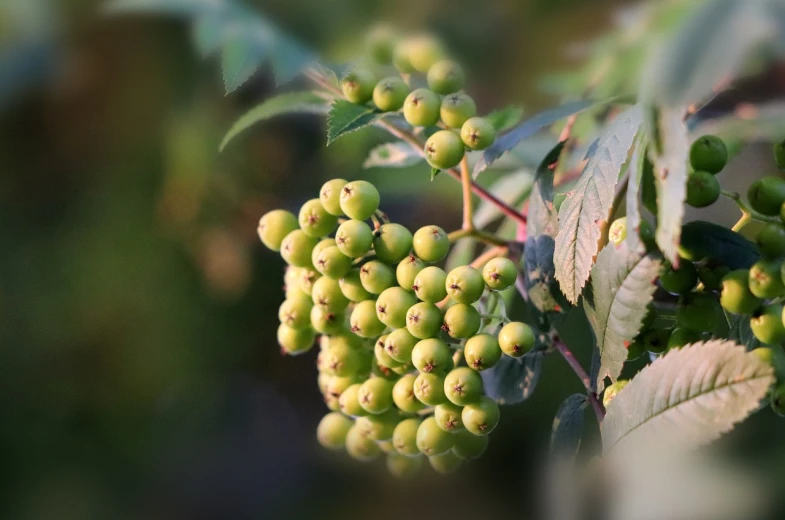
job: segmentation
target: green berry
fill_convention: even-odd
[[[286,354],[293,355],[303,354],[311,349],[315,340],[315,335],[313,329],[307,327],[296,329],[282,323],[278,328],[277,333],[277,340],[282,349]]]
[[[686,186],[686,202],[691,206],[698,208],[706,207],[712,204],[718,200],[721,191],[719,182],[714,175],[706,171],[699,170],[689,173]]]
[[[400,328],[389,334],[385,342],[385,347],[388,355],[393,359],[401,363],[410,363],[412,351],[419,340],[408,332],[407,328]]]
[[[440,116],[442,121],[450,128],[461,128],[468,120],[476,115],[476,105],[473,99],[463,92],[457,92],[446,96],[442,101],[440,109]],[[462,140],[458,139],[459,143]]]
[[[748,189],[747,195],[749,203],[754,210],[764,215],[773,216],[779,214],[782,206],[785,201],[785,179],[778,177],[766,176],[752,183]]]
[[[368,438],[359,426],[355,425],[347,432],[345,448],[348,454],[356,460],[363,462],[371,461],[377,458],[382,452],[378,445],[372,440]]]
[[[417,377],[415,374],[405,374],[396,382],[393,388],[393,401],[397,408],[406,413],[416,413],[423,409],[425,406],[415,395],[414,387]]]
[[[401,109],[409,92],[409,88],[403,80],[398,75],[380,80],[377,84],[373,92],[373,100],[375,105],[381,110],[385,112],[391,112]]]
[[[369,413],[360,405],[359,398],[359,391],[362,384],[355,383],[342,392],[338,400],[341,413],[347,416],[354,417],[361,417],[366,415]]]
[[[627,217],[622,217],[615,220],[611,225],[608,232],[608,237],[610,242],[618,247],[626,238],[627,234]]]
[[[299,287],[304,294],[311,296],[313,287],[315,283],[321,276],[318,272],[311,268],[301,268],[299,275]]]
[[[730,268],[726,265],[722,264],[715,260],[711,259],[708,259],[697,266],[698,277],[701,283],[703,283],[705,289],[715,291],[720,290],[722,285],[722,279],[730,272]]]
[[[671,333],[668,340],[667,347],[668,350],[679,348],[683,347],[683,346],[701,341],[701,333],[682,327],[676,327]]]
[[[607,408],[611,402],[618,394],[630,381],[624,380],[619,380],[614,383],[608,386],[605,390],[603,394],[603,405]]]
[[[423,373],[418,374],[414,382],[414,393],[417,399],[423,404],[431,406],[435,406],[447,401],[444,391],[445,378],[440,374],[434,373]]]
[[[305,328],[310,326],[310,313],[313,306],[311,299],[306,295],[300,291],[298,295],[287,298],[279,308],[279,318],[280,322],[292,328],[297,329]]]
[[[427,263],[435,263],[440,261],[445,258],[449,251],[450,246],[450,242],[446,232],[441,227],[432,225],[420,228],[413,234],[413,249],[416,256]]]
[[[325,448],[331,450],[340,450],[344,449],[345,444],[348,432],[354,424],[352,420],[339,413],[331,412],[324,416],[319,423],[316,434],[319,444]]]
[[[311,311],[311,324],[314,329],[321,334],[332,335],[336,334],[344,330],[345,324],[345,315],[343,311],[333,312],[318,306],[314,306]]]
[[[296,217],[291,213],[285,210],[272,210],[261,217],[258,227],[258,234],[263,244],[269,249],[275,251],[280,251],[284,239],[288,234],[298,229],[298,222]]]
[[[410,334],[415,337],[421,339],[425,339],[433,337],[439,332],[442,324],[442,314],[438,307],[433,304],[425,302],[421,302],[414,305],[407,311],[406,320],[406,327]]]
[[[380,414],[390,409],[393,405],[392,396],[393,383],[382,378],[372,378],[363,382],[358,392],[358,397],[360,404],[368,413],[375,414]]]
[[[488,261],[482,269],[482,276],[486,284],[491,290],[500,291],[504,290],[515,284],[517,277],[517,270],[514,263],[510,259],[502,257],[498,257]]]
[[[416,72],[412,65],[409,58],[409,41],[401,41],[393,47],[392,60],[393,65],[400,73],[409,74]]]
[[[429,456],[428,459],[429,463],[434,470],[435,471],[440,474],[446,475],[454,473],[459,469],[463,461],[459,456],[452,451],[449,451],[438,455]]]
[[[724,168],[728,159],[728,154],[726,146],[720,138],[712,135],[704,135],[696,140],[692,145],[690,149],[690,164],[694,170],[702,170],[712,174],[716,174]]]
[[[391,267],[377,260],[373,260],[364,264],[360,269],[360,279],[363,287],[369,292],[376,295],[380,294],[386,289],[392,287],[395,283],[395,273]]]
[[[650,329],[642,333],[641,340],[645,349],[650,352],[657,354],[663,353],[667,348],[667,346],[670,335],[669,331],[665,329]]]
[[[299,221],[300,227],[308,236],[317,238],[325,236],[335,231],[337,224],[337,217],[330,214],[326,211],[319,199],[311,199],[302,206],[299,213]]]
[[[326,394],[338,400],[343,393],[345,391],[354,384],[357,383],[357,378],[353,376],[345,377],[331,376],[329,382],[327,383]]]
[[[469,404],[464,407],[462,413],[462,417],[465,428],[470,432],[476,435],[487,435],[493,431],[499,422],[500,412],[497,403],[489,397],[483,397],[475,403]]]
[[[421,35],[409,39],[407,43],[408,49],[408,57],[412,67],[418,72],[425,73],[438,61],[444,57],[445,53],[441,43],[434,37],[427,35]]]
[[[692,290],[697,283],[697,271],[692,263],[684,258],[680,258],[679,268],[675,269],[668,261],[664,262],[659,278],[661,287],[668,292],[676,294],[683,294]]]
[[[771,347],[759,347],[751,351],[751,354],[755,356],[762,361],[769,365],[774,369],[776,378],[779,382],[785,379],[785,353],[780,346],[773,346]]]
[[[427,82],[430,89],[439,94],[446,95],[456,92],[464,88],[466,81],[466,77],[464,72],[460,65],[451,60],[442,60],[433,64],[429,69],[427,73]]]
[[[749,271],[749,288],[753,295],[759,298],[766,299],[776,298],[785,294],[785,287],[781,274],[782,261],[777,259],[762,259],[752,265]]]
[[[347,74],[341,81],[341,88],[344,95],[348,101],[357,104],[365,104],[371,99],[376,82],[376,78],[373,73],[365,69],[357,68]]]
[[[374,344],[374,357],[379,365],[386,368],[397,368],[403,365],[399,362],[398,362],[390,357],[386,349],[386,341],[389,335],[384,335],[378,338]]]
[[[396,478],[403,480],[410,479],[418,474],[422,470],[423,464],[423,457],[418,457],[414,458],[405,456],[395,453],[391,453],[387,455],[386,466],[391,475]]]
[[[740,269],[728,273],[722,280],[722,286],[720,296],[720,303],[723,308],[728,311],[737,314],[750,315],[761,305],[762,301],[755,296],[749,289],[749,271],[745,269]]]
[[[480,333],[468,339],[464,347],[464,356],[467,363],[471,368],[478,371],[482,371],[492,367],[500,360],[502,353],[498,342],[495,336],[485,333]]]
[[[416,444],[420,452],[428,456],[438,455],[450,451],[453,445],[452,434],[445,431],[439,427],[434,417],[428,417],[422,421],[418,428],[416,438]]]
[[[349,302],[347,298],[343,295],[337,280],[326,277],[320,277],[314,284],[312,291],[312,300],[314,305],[330,312],[341,312],[346,308]]]
[[[631,342],[626,345],[627,351],[627,361],[633,361],[639,358],[646,352],[646,348],[642,339],[640,335]]]
[[[346,377],[356,374],[360,368],[362,357],[359,351],[344,344],[336,344],[324,350],[321,359],[321,363],[325,372],[331,375],[342,377]]]
[[[436,338],[430,338],[419,341],[415,346],[412,352],[412,363],[418,371],[426,373],[437,372],[441,372],[445,373],[453,367],[452,352],[445,342]]]
[[[467,367],[458,367],[449,372],[445,378],[444,383],[444,392],[448,400],[454,404],[460,406],[464,406],[471,403],[477,402],[484,394],[483,380],[479,373]]]
[[[715,296],[709,293],[698,292],[685,294],[681,297],[677,306],[677,323],[679,327],[685,328],[700,333],[704,331],[713,331],[722,316],[722,311]]]
[[[421,88],[413,91],[406,97],[403,107],[403,114],[407,122],[413,126],[419,126],[423,127],[436,125],[439,120],[441,101],[438,95],[427,89]]]
[[[408,418],[398,423],[393,433],[392,439],[393,445],[399,454],[408,457],[418,457],[421,453],[417,445],[416,439],[421,420],[417,418]]]
[[[754,335],[761,343],[768,344],[778,344],[785,341],[785,326],[783,326],[783,305],[771,304],[763,306],[757,310],[750,320],[750,327]]]
[[[281,243],[281,255],[288,264],[298,267],[311,267],[311,261],[312,251],[319,239],[308,236],[302,229],[297,229],[287,234]]]
[[[393,50],[397,40],[397,36],[395,31],[386,25],[379,25],[367,33],[365,44],[368,55],[375,63],[382,65],[390,64],[392,60]]]
[[[446,310],[444,317],[444,323],[442,328],[451,337],[459,339],[466,339],[471,337],[477,333],[481,325],[481,317],[479,311],[471,305],[458,303],[453,305]]]
[[[502,352],[512,357],[520,357],[530,351],[535,346],[536,338],[532,328],[521,322],[510,322],[503,326],[498,335],[498,341]]]
[[[284,282],[284,289],[286,298],[302,296],[305,292],[300,288],[300,282],[301,268],[290,266],[285,267]]]
[[[483,150],[489,147],[494,141],[496,137],[496,130],[492,124],[486,119],[481,117],[471,117],[465,121],[461,127],[461,139],[467,147],[473,150]]]
[[[343,179],[333,179],[322,185],[320,192],[320,202],[327,213],[334,216],[343,216],[343,212],[340,206],[340,196],[342,188],[347,184],[347,181]]]
[[[464,156],[465,149],[463,144],[459,137],[453,132],[448,130],[439,130],[429,137],[424,146],[425,157],[430,166],[437,169],[449,169],[455,167],[460,163]]]
[[[394,223],[390,223],[381,225],[373,234],[373,247],[378,259],[387,264],[396,264],[405,259],[411,251],[413,238],[411,232],[402,225]]]
[[[412,254],[401,260],[396,269],[396,278],[399,286],[408,291],[413,290],[412,287],[417,274],[426,267],[426,263]]]
[[[471,304],[479,300],[483,293],[485,288],[485,283],[482,274],[476,269],[468,265],[458,267],[452,270],[448,275],[445,283],[446,291],[452,300],[459,303]]]
[[[337,280],[341,278],[347,274],[351,268],[352,264],[352,259],[342,253],[340,249],[336,246],[331,246],[324,249],[318,254],[314,263],[315,267],[323,276]]]
[[[785,227],[781,224],[773,223],[769,223],[761,229],[757,236],[756,241],[760,251],[763,256],[773,258],[785,256]]]
[[[467,460],[475,459],[479,457],[486,451],[489,441],[489,436],[478,436],[464,430],[455,433],[453,437],[454,443],[452,450],[455,455],[462,459]]]
[[[378,191],[374,185],[366,181],[359,180],[347,183],[341,190],[340,201],[340,205],[342,212],[352,219],[363,221],[369,219],[378,209],[380,201],[380,196]]]
[[[351,331],[361,337],[368,338],[373,338],[379,336],[386,327],[378,318],[376,314],[375,300],[366,300],[357,304],[352,312],[350,319]]]
[[[780,384],[772,391],[771,396],[771,408],[777,415],[785,417],[785,385]]]
[[[370,228],[365,222],[358,220],[348,220],[340,225],[336,232],[336,245],[343,254],[350,258],[358,258],[366,254],[369,250],[372,244],[373,238],[373,233]]]
[[[785,170],[785,139],[773,143],[773,153],[774,159],[776,164],[780,170]]]
[[[344,277],[339,280],[339,287],[346,298],[353,302],[360,302],[360,301],[372,299],[373,295],[364,289],[361,282],[359,269],[351,269]]]
[[[447,275],[441,268],[434,266],[429,266],[420,271],[415,278],[412,288],[418,299],[426,302],[433,303],[437,303],[444,299],[447,295],[445,284]]]
[[[325,249],[332,246],[334,246],[337,244],[333,238],[322,238],[316,245],[313,249],[311,255],[311,261],[313,266],[315,267],[317,263],[318,255]]]
[[[376,310],[378,319],[387,326],[399,329],[406,326],[406,314],[409,308],[416,303],[416,298],[409,292],[401,288],[396,286],[384,290],[379,296],[376,302]]]
[[[463,425],[461,415],[463,408],[452,403],[448,402],[436,406],[434,410],[434,417],[439,427],[445,431],[452,433],[463,429]]]
[[[391,440],[396,426],[401,419],[399,411],[393,407],[381,413],[368,415],[357,418],[356,425],[360,427],[368,438],[377,442]],[[389,382],[379,378],[375,378],[368,381],[376,379],[389,384]],[[363,387],[361,385],[360,394],[361,404],[362,402],[362,391]],[[391,445],[390,450],[395,449]]]

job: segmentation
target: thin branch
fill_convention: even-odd
[[[564,342],[554,337],[552,347],[559,352],[581,381],[586,389],[587,395],[597,417],[598,422],[601,423],[605,415],[605,410],[596,393],[593,391],[590,378],[584,369]]]
[[[473,229],[461,229],[448,233],[448,237],[451,243],[453,243],[463,238],[472,238],[480,242],[495,246],[506,246],[509,242],[493,234],[478,230],[471,228]]]
[[[472,181],[469,169],[467,156],[465,154],[461,161],[460,166],[463,200],[463,217],[462,228],[465,230],[474,230],[473,218],[472,195]]]

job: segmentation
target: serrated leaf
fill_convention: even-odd
[[[641,214],[640,203],[640,195],[644,164],[646,155],[645,150],[645,142],[640,131],[635,142],[628,172],[628,183],[626,199],[626,211],[627,235],[626,240],[629,250],[641,254],[645,251],[645,246],[640,238]]]
[[[301,72],[315,62],[314,56],[304,47],[296,41],[283,37],[279,37],[275,40],[271,52],[273,72],[277,87],[289,82]]]
[[[610,244],[601,251],[591,272],[591,290],[584,299],[584,308],[588,319],[594,333],[600,357],[600,366],[597,377],[596,385],[600,393],[604,388],[604,381],[607,376],[615,383],[627,358],[627,346],[639,332],[656,287],[654,283],[661,269],[661,261],[652,255],[643,256],[629,249],[625,241],[618,246]]]
[[[520,122],[524,112],[523,106],[512,105],[501,109],[495,110],[486,115],[485,117],[498,132],[503,132],[513,127]]]
[[[604,453],[619,453],[645,446],[648,451],[658,447],[667,447],[668,451],[694,448],[711,442],[726,432],[756,409],[774,381],[773,368],[732,341],[714,340],[704,343],[698,343],[672,350],[643,369],[611,402],[601,426]]]
[[[238,119],[224,137],[218,150],[223,151],[230,141],[255,124],[283,114],[297,113],[326,114],[328,110],[327,102],[322,98],[311,92],[293,92],[279,95],[268,99],[250,110]]]
[[[399,168],[412,166],[418,164],[424,160],[423,156],[412,148],[409,144],[402,142],[393,142],[380,145],[371,150],[363,165],[364,168],[382,167],[385,168]]]
[[[381,117],[381,113],[375,111],[367,106],[357,105],[348,101],[339,99],[334,101],[328,115],[327,124],[327,144],[328,146],[340,137],[363,128],[372,124]]]
[[[223,44],[228,36],[233,30],[229,21],[220,15],[209,14],[198,16],[192,25],[192,36],[194,45],[199,53],[202,57],[207,57],[218,50]]]
[[[514,358],[505,356],[493,367],[480,373],[483,379],[486,395],[500,404],[504,405],[521,403],[530,397],[538,382],[542,368],[542,359],[543,355],[541,351],[531,351],[521,358]]]
[[[247,38],[239,37],[234,37],[225,43],[222,49],[222,71],[226,94],[233,92],[248,80],[260,67],[267,55],[264,46],[261,46]]]
[[[583,433],[585,410],[589,403],[586,394],[573,394],[564,400],[560,406],[553,420],[551,431],[550,448],[552,452],[557,452],[565,454],[569,456],[574,456],[578,451]]]
[[[224,9],[226,5],[223,1],[209,0],[112,0],[103,7],[106,13],[115,14],[137,12],[146,12],[162,14],[181,15],[189,15]]]
[[[693,221],[683,225],[679,252],[681,256],[692,261],[699,261],[706,258],[710,258],[733,269],[739,269],[748,268],[760,259],[760,253],[757,245],[751,242],[739,234],[729,229],[710,222],[700,221]]]
[[[558,231],[558,215],[553,203],[553,167],[560,156],[567,141],[561,141],[554,146],[542,161],[537,168],[534,184],[529,202],[529,209],[527,223],[527,231],[530,236],[537,237],[544,235],[555,237]]]
[[[601,224],[609,219],[617,182],[622,168],[628,157],[629,151],[642,120],[641,107],[635,106],[620,114],[602,134],[596,154],[589,160],[575,186],[561,206],[559,212],[559,232],[557,236],[554,260],[556,267],[556,277],[564,294],[571,303],[576,303],[589,276],[593,258],[597,254]]]
[[[430,172],[430,180],[433,181],[438,174],[441,173],[441,169],[435,168],[436,167],[431,167]]]

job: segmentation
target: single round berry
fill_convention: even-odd
[[[342,392],[338,400],[341,413],[347,416],[354,417],[361,417],[366,415],[369,413],[360,405],[359,398],[359,391],[361,387],[361,383],[355,383]]]
[[[335,312],[342,312],[347,306],[349,302],[347,298],[343,295],[337,280],[326,277],[320,277],[314,284],[312,291],[312,299],[314,306],[319,307],[326,311]]]
[[[681,258],[679,264],[679,268],[675,269],[668,261],[664,262],[659,278],[660,285],[665,290],[671,293],[678,294],[683,294],[692,290],[697,283],[697,272],[693,264],[688,260]]]
[[[750,327],[754,335],[761,343],[774,345],[785,341],[785,326],[783,326],[783,305],[771,304],[760,307],[755,313],[750,320]]]
[[[336,403],[340,397],[348,388],[357,383],[357,379],[353,376],[347,377],[343,377],[331,376],[329,382],[327,383],[326,394],[336,399]]]
[[[679,327],[685,328],[700,333],[704,331],[713,331],[722,316],[722,311],[716,298],[713,294],[701,292],[695,292],[682,295],[677,306],[677,323]]]
[[[726,310],[735,314],[750,315],[762,304],[762,300],[756,297],[749,289],[749,271],[745,269],[740,269],[729,273],[722,279],[722,287],[720,295],[720,304]]]
[[[776,414],[780,416],[785,417],[785,384],[780,384],[772,391],[771,396],[771,400],[770,404],[772,409]]]
[[[377,211],[380,201],[380,196],[378,191],[374,185],[366,181],[359,180],[347,183],[341,190],[340,199],[340,205],[342,212],[352,219],[363,221],[369,219]]]
[[[482,275],[486,285],[492,290],[499,291],[504,290],[514,285],[517,278],[517,270],[514,263],[507,258],[502,257],[498,257],[488,261],[482,269]]]
[[[608,237],[610,242],[618,247],[626,238],[627,234],[627,217],[622,217],[615,220],[611,225],[608,232]]]
[[[676,327],[671,333],[668,340],[667,347],[668,350],[679,348],[683,347],[683,346],[701,341],[701,333],[682,327]]]
[[[443,58],[445,54],[442,44],[435,38],[429,35],[421,35],[410,38],[407,43],[408,47],[408,55],[409,61],[415,70],[422,73],[426,73],[435,63]]]
[[[753,355],[770,366],[774,369],[776,378],[778,381],[782,381],[785,377],[785,354],[781,346],[773,346],[771,347],[759,347],[751,351],[752,356]]]
[[[452,403],[448,402],[436,406],[434,410],[434,417],[436,420],[438,426],[445,431],[452,433],[463,429],[461,414],[463,408]]]
[[[782,206],[785,201],[785,179],[778,177],[766,176],[752,183],[748,189],[747,196],[749,203],[754,210],[764,215],[773,216],[779,214]]]
[[[373,295],[364,289],[361,282],[359,269],[351,269],[344,277],[339,280],[339,287],[346,298],[353,302],[357,302],[372,299]]]
[[[782,261],[778,259],[762,259],[752,265],[749,271],[749,288],[753,295],[759,298],[766,299],[776,298],[785,294],[785,287],[781,274]]]
[[[392,64],[401,74],[411,74],[415,71],[409,58],[410,53],[409,50],[410,45],[408,40],[400,41],[394,46],[392,56]]]
[[[413,234],[413,249],[416,256],[426,263],[435,263],[440,261],[445,258],[449,251],[450,246],[450,242],[446,232],[441,227],[432,225],[420,228]]]
[[[415,395],[414,387],[417,376],[413,374],[405,374],[396,382],[393,388],[393,401],[397,408],[406,413],[416,413],[423,409],[425,406]]]
[[[527,324],[520,322],[510,322],[503,326],[498,335],[498,341],[502,352],[512,357],[520,357],[527,353],[535,346],[536,340],[534,332]]]
[[[728,159],[728,154],[726,146],[720,138],[712,135],[704,135],[696,140],[692,145],[690,149],[690,164],[694,170],[702,170],[712,174],[716,174],[724,168]]]
[[[311,313],[311,324],[314,329],[321,334],[333,335],[343,331],[345,326],[345,315],[343,311],[333,312],[318,306],[313,306]]]
[[[391,440],[396,426],[401,418],[399,411],[392,407],[390,409],[378,414],[371,414],[357,418],[356,425],[360,427],[368,438],[377,442]],[[373,378],[382,381],[387,384],[392,384],[387,381],[379,378]],[[363,387],[361,385],[360,394],[360,399],[362,404],[362,391]],[[395,447],[389,446],[390,452]]]
[[[418,450],[416,439],[421,420],[417,418],[409,418],[401,421],[395,428],[392,438],[393,445],[399,454],[408,457],[417,457],[422,453]]]
[[[722,283],[722,279],[730,272],[730,268],[716,260],[709,258],[697,266],[698,277],[706,290],[717,291],[721,289]]]
[[[414,382],[414,392],[417,399],[422,403],[426,405],[433,406],[443,403],[447,401],[444,391],[444,385],[445,379],[441,374],[433,373],[420,373],[416,378]]]
[[[468,120],[476,115],[476,105],[473,99],[463,92],[458,92],[447,95],[442,101],[440,109],[440,119],[450,128],[461,128]],[[460,137],[457,141],[461,142]]]
[[[386,347],[386,341],[389,335],[383,335],[374,342],[374,357],[377,363],[382,367],[389,368],[391,369],[401,367],[403,364],[391,358],[387,352]]]
[[[277,333],[277,339],[279,344],[284,352],[289,355],[297,355],[302,354],[310,350],[314,344],[315,338],[314,330],[308,327],[295,329],[285,324],[281,324],[278,328]]]
[[[460,163],[464,156],[465,149],[463,144],[459,137],[453,132],[448,130],[439,130],[429,137],[424,146],[425,157],[430,166],[437,169],[449,169],[455,167]]]
[[[670,333],[667,329],[650,329],[642,333],[641,340],[645,349],[646,350],[655,354],[660,354],[666,351]]]
[[[468,339],[464,347],[464,356],[468,366],[477,371],[482,371],[492,367],[500,360],[502,353],[496,337],[490,334],[482,333],[474,336]]]
[[[433,304],[425,302],[421,302],[414,305],[407,311],[406,318],[406,327],[410,334],[419,339],[425,339],[433,337],[437,335],[442,325],[442,314],[438,307]]]
[[[409,88],[403,80],[397,76],[381,79],[374,89],[373,94],[373,100],[375,105],[381,110],[385,112],[397,111],[402,108],[405,100],[409,92]]]
[[[350,258],[358,258],[366,254],[369,250],[372,244],[373,238],[373,233],[370,228],[365,222],[358,220],[348,220],[340,225],[336,232],[336,245],[343,254]]]
[[[321,276],[318,272],[311,268],[301,268],[299,275],[299,287],[304,294],[311,296],[313,287],[315,283]]]
[[[775,142],[773,146],[773,155],[775,162],[777,166],[780,170],[785,170],[785,139]]]
[[[289,297],[283,302],[279,308],[279,318],[280,322],[292,328],[297,329],[305,328],[310,326],[310,315],[313,304],[310,298],[299,290],[298,295]]]
[[[436,338],[430,338],[419,341],[415,346],[412,352],[412,363],[417,370],[424,373],[441,372],[445,373],[453,367],[452,352],[445,342]]]
[[[381,378],[372,378],[365,381],[360,387],[358,393],[359,404],[369,413],[374,414],[380,414],[390,409],[393,405],[392,396],[393,383]]]
[[[688,176],[686,187],[686,202],[691,206],[698,208],[706,207],[717,201],[720,195],[721,188],[719,182],[714,175],[706,171],[698,170],[690,173]]]
[[[461,90],[466,85],[466,76],[461,66],[452,60],[442,60],[435,63],[428,69],[427,76],[428,87],[436,93],[444,95],[450,94]]]
[[[449,372],[445,378],[444,383],[444,392],[447,399],[455,405],[462,406],[479,401],[484,394],[483,380],[479,373],[467,367],[458,367]]]
[[[483,397],[475,403],[469,404],[464,407],[462,413],[462,417],[465,428],[470,432],[476,435],[487,435],[492,432],[499,422],[500,412],[497,403],[489,397]]]
[[[439,427],[434,417],[428,417],[422,421],[418,428],[416,439],[416,444],[420,452],[428,456],[438,455],[450,451],[453,445],[452,435]]]
[[[298,267],[311,267],[311,261],[312,251],[319,239],[308,236],[302,229],[297,229],[288,233],[281,243],[281,248],[280,250],[282,258],[290,265]]]
[[[323,276],[337,280],[345,276],[351,268],[352,264],[352,259],[342,253],[340,249],[336,246],[330,246],[319,252],[315,259],[314,266]]]
[[[319,254],[325,249],[332,246],[334,246],[337,244],[333,238],[323,238],[315,245],[312,251],[311,256],[311,261],[314,267],[316,266]]]
[[[343,212],[340,206],[340,196],[342,188],[347,184],[347,181],[343,179],[332,179],[321,186],[319,199],[326,212],[334,216],[343,216]]]
[[[399,286],[408,291],[414,290],[413,289],[414,280],[419,272],[426,267],[426,263],[414,255],[410,255],[401,260],[396,269],[396,279]]]
[[[756,241],[760,251],[763,256],[773,258],[785,256],[785,228],[782,224],[774,223],[769,223],[761,229],[757,236]]]
[[[419,340],[408,332],[407,328],[399,328],[389,334],[385,342],[385,347],[388,355],[393,359],[401,363],[410,363],[412,358],[412,351]]]
[[[325,349],[321,357],[321,362],[324,372],[334,376],[345,377],[356,374],[359,369],[362,358],[359,351],[346,345],[336,344]]]
[[[384,290],[393,286],[395,282],[395,275],[391,267],[379,261],[374,260],[364,264],[360,269],[360,279],[363,286],[366,290],[372,294],[381,294]]]
[[[444,299],[447,295],[445,284],[447,275],[441,268],[434,266],[429,266],[420,271],[415,278],[412,288],[418,299],[426,302],[437,303]]]
[[[475,459],[479,457],[486,451],[489,441],[489,436],[478,436],[464,430],[455,433],[453,437],[454,443],[452,450],[453,453],[462,459],[467,460]]]
[[[386,461],[386,465],[387,469],[393,477],[403,480],[413,479],[422,469],[423,465],[423,457],[409,457],[401,455],[397,453],[388,453]]]
[[[374,338],[380,335],[385,330],[385,325],[377,318],[375,300],[366,300],[357,304],[351,314],[350,321],[351,331],[361,337],[368,338]]]
[[[376,310],[378,319],[387,326],[399,329],[406,326],[406,314],[409,308],[416,303],[416,299],[413,294],[397,286],[385,289],[379,296],[376,302]]]
[[[378,259],[388,264],[397,264],[408,256],[411,250],[413,237],[410,231],[400,224],[391,223],[381,225],[373,234],[373,247]]]
[[[430,90],[422,88],[413,91],[406,97],[403,107],[403,114],[407,122],[413,126],[433,126],[437,124],[439,120],[441,101],[438,95]]]
[[[462,464],[463,460],[451,450],[441,454],[428,457],[428,460],[433,470],[442,475],[448,475],[456,472]]]
[[[300,276],[303,268],[288,266],[285,268],[284,281],[284,290],[287,298],[300,296],[306,293],[300,288]]]
[[[482,274],[476,269],[470,266],[460,266],[450,271],[445,282],[445,286],[447,293],[453,301],[460,303],[469,304],[473,303],[479,300],[483,293],[485,288],[485,283]]]
[[[388,26],[384,25],[379,25],[370,30],[366,36],[365,45],[369,57],[376,63],[382,65],[386,65],[390,64],[392,60],[393,50],[398,38],[396,32]]]
[[[607,408],[612,401],[618,394],[629,382],[628,380],[619,380],[614,383],[608,386],[605,390],[603,394],[603,406]]]
[[[444,322],[442,329],[451,337],[459,339],[466,339],[471,337],[477,333],[481,325],[481,317],[479,311],[471,305],[458,303],[453,305],[446,310],[444,317]]]
[[[467,147],[473,150],[483,150],[489,147],[494,141],[496,137],[496,130],[492,124],[486,119],[481,117],[471,117],[465,121],[461,127],[461,139]]]
[[[357,68],[348,73],[341,81],[341,88],[344,95],[348,101],[357,104],[365,104],[371,99],[376,81],[375,75],[370,71],[365,69]]]
[[[633,361],[641,357],[646,351],[646,349],[640,335],[626,345],[627,353],[627,361]]]
[[[346,442],[347,434],[354,424],[352,420],[337,412],[331,412],[324,416],[319,423],[316,433],[317,439],[320,445],[325,448],[331,450],[343,450]]]
[[[365,435],[361,428],[354,424],[347,433],[345,447],[349,456],[359,461],[364,462],[371,461],[377,458],[382,452],[379,446]]]
[[[293,214],[285,210],[272,210],[261,217],[258,227],[258,234],[263,244],[269,249],[275,251],[280,251],[284,239],[287,235],[299,227],[297,219]]]
[[[330,214],[324,209],[320,199],[311,199],[302,206],[299,213],[299,220],[300,228],[309,236],[319,238],[327,235],[333,232],[337,226],[337,217]]]

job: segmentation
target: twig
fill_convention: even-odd
[[[572,353],[565,343],[556,337],[553,341],[552,345],[554,349],[558,351],[582,382],[586,390],[588,398],[593,408],[598,421],[601,423],[605,415],[605,410],[597,395],[592,389],[591,381],[587,373]]]
[[[738,221],[734,225],[731,230],[735,232],[738,232],[750,222],[755,221],[763,223],[779,223],[782,221],[777,217],[771,217],[758,213],[745,202],[738,193],[721,190],[721,195],[733,200],[737,205],[742,214]]]
[[[505,246],[509,243],[507,241],[493,234],[478,230],[473,228],[471,229],[461,229],[448,233],[448,237],[451,243],[453,243],[463,238],[473,238],[480,242],[495,246]]]
[[[460,170],[462,187],[463,201],[463,215],[462,228],[465,230],[474,230],[473,218],[472,195],[471,187],[472,185],[472,180],[468,165],[468,160],[465,154],[460,163]]]

